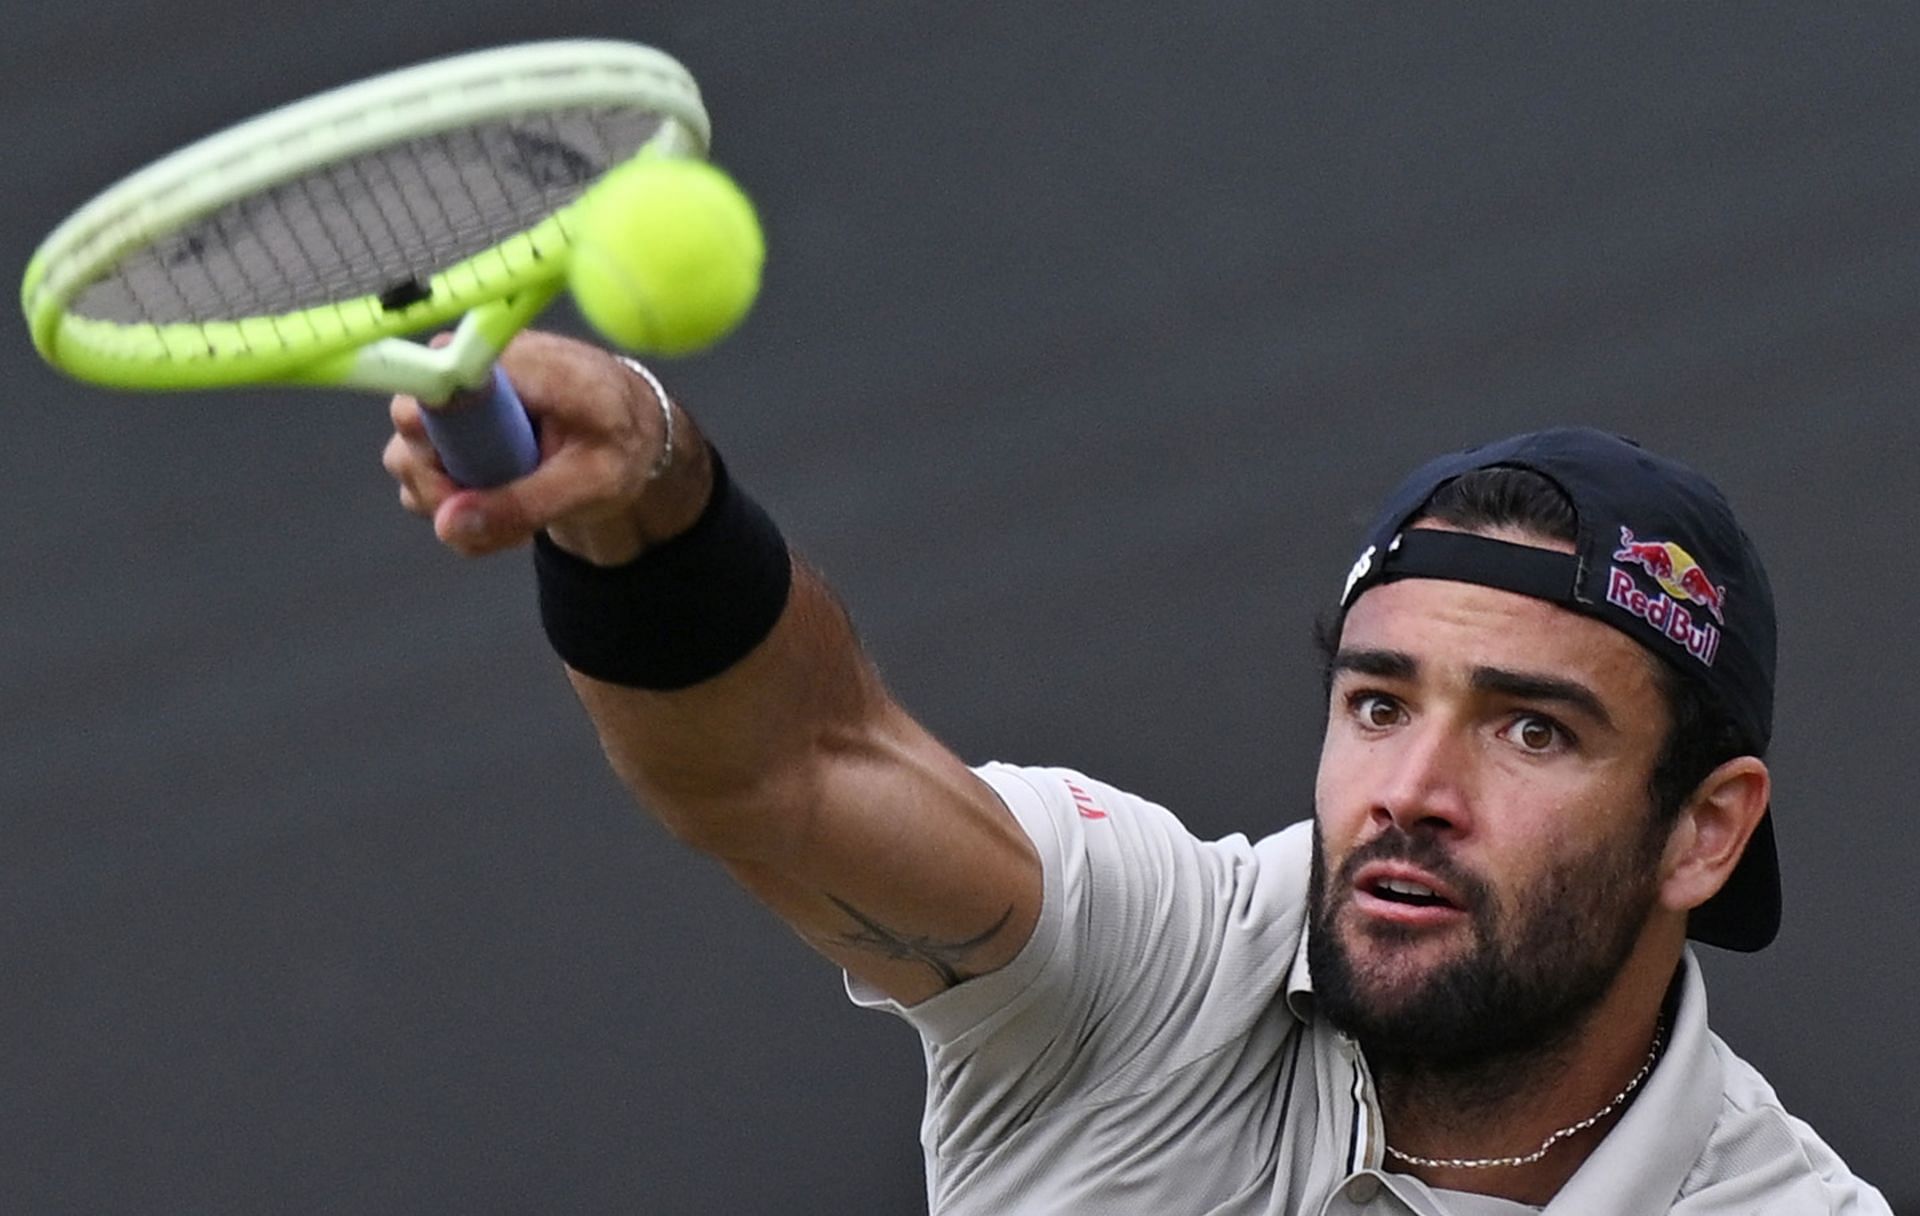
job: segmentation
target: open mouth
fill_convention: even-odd
[[[1382,919],[1413,924],[1431,922],[1462,914],[1466,908],[1460,897],[1436,877],[1404,863],[1376,862],[1363,867],[1354,879],[1355,902],[1363,912]]]
[[[1374,896],[1390,902],[1418,906],[1452,906],[1448,900],[1422,884],[1398,879],[1388,878],[1376,881],[1369,889]]]

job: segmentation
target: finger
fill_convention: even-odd
[[[634,474],[632,462],[604,447],[568,447],[554,454],[524,478],[491,490],[462,491],[436,511],[436,526],[444,522],[446,533],[468,542],[506,546],[521,543],[551,523],[579,512],[615,510],[616,505],[633,501],[644,490],[644,474]]]
[[[531,539],[534,529],[508,528],[497,526],[486,512],[472,508],[471,499],[483,496],[481,491],[457,490],[432,513],[436,535],[445,545],[466,556],[475,557],[491,554],[527,543]]]
[[[406,395],[397,395],[390,400],[389,411],[390,422],[396,433],[410,438],[424,440],[426,436],[425,425],[420,404],[416,398]]]
[[[382,464],[386,471],[397,480],[411,480],[425,478],[451,483],[431,443],[423,436],[414,437],[397,433],[388,437],[382,453]]]
[[[471,512],[461,513],[453,501],[462,495],[456,493],[440,505],[432,514],[434,530],[438,539],[449,547],[469,555],[477,555],[481,550],[475,548],[486,541],[484,530],[479,524],[480,517]]]
[[[432,515],[446,499],[458,489],[440,466],[429,443],[396,434],[389,437],[382,454],[382,465],[401,487],[403,506],[417,514]]]

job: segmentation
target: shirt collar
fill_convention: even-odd
[[[1302,928],[1293,963],[1288,973],[1285,997],[1287,1007],[1298,1020],[1304,1023],[1312,1023],[1314,1008],[1313,990],[1308,959],[1308,938],[1312,926],[1307,925]]]
[[[1708,1143],[1723,1100],[1724,1070],[1709,1031],[1705,989],[1696,957],[1689,946],[1683,957],[1681,991],[1663,1054],[1630,1107],[1545,1210],[1550,1213],[1585,1213],[1599,1211],[1648,1212],[1669,1210]]]

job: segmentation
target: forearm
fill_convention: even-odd
[[[719,485],[717,460],[694,419],[679,405],[672,406],[672,441],[653,478],[622,507],[549,526],[552,546],[581,561],[563,569],[585,579],[589,629],[610,609],[618,615],[592,649],[610,652],[599,662],[576,660],[568,672],[617,775],[676,835],[709,851],[741,859],[777,849],[781,836],[803,830],[805,809],[832,795],[823,787],[834,765],[875,748],[889,704],[841,609],[819,577],[788,553],[777,533],[728,476]],[[660,600],[599,599],[596,579],[605,568],[635,570],[691,543],[699,566],[740,573],[749,599],[776,594],[756,572],[777,562],[785,585],[770,628],[761,638],[731,636],[710,619],[732,613],[742,592],[721,595],[705,609],[680,602],[688,588]],[[658,650],[665,668],[683,664],[692,651],[698,678],[670,678],[636,651]],[[551,560],[542,566],[543,597],[576,598],[581,588],[555,587]],[[549,602],[549,633],[582,628],[554,620]],[[739,528],[744,509],[761,529]],[[702,664],[701,650],[716,646],[720,652]]]
[[[617,775],[677,836],[706,850],[738,859],[781,853],[785,841],[805,830],[808,810],[833,799],[828,786],[837,767],[885,752],[891,705],[859,648],[844,614],[817,575],[796,560],[787,603],[771,632],[749,653],[720,674],[686,688],[660,691],[618,686],[570,669],[569,675]]]
[[[672,691],[636,689],[569,672],[613,768],[636,797],[681,840],[709,854],[824,955],[900,1000],[916,1001],[1004,963],[1027,938],[1038,912],[1039,859],[1014,821],[982,782],[887,695],[839,606],[818,576],[796,560],[784,609],[764,639],[725,671]]]

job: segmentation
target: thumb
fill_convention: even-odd
[[[567,446],[552,454],[526,476],[492,489],[463,489],[449,496],[435,513],[435,531],[444,543],[469,554],[487,553],[524,544],[546,526],[569,516],[607,508],[633,489],[627,486],[619,463],[605,450]]]

